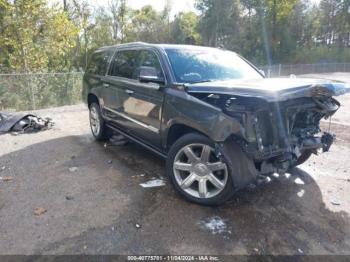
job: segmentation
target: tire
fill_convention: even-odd
[[[95,139],[99,141],[103,141],[107,140],[111,137],[112,133],[110,129],[106,126],[104,119],[102,117],[100,107],[97,103],[91,103],[89,107],[89,115],[90,125],[91,131]]]
[[[217,158],[214,153],[215,144],[210,139],[200,134],[194,133],[190,133],[182,137],[175,142],[170,149],[166,164],[166,172],[177,193],[184,197],[190,201],[201,205],[214,206],[222,204],[233,196],[234,190],[233,182],[231,174],[232,168],[224,157]]]
[[[305,150],[300,156],[297,160],[296,166],[297,164],[297,166],[302,164],[308,160],[311,156],[313,152],[310,150]]]

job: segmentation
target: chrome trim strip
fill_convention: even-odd
[[[106,107],[103,108],[105,109],[124,118],[141,126],[153,132],[158,133],[159,133],[159,129],[158,129],[154,127],[141,122],[122,113],[114,110],[110,108]]]

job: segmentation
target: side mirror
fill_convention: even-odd
[[[139,77],[139,81],[145,83],[151,83],[164,84],[165,82],[164,78],[163,77],[159,77],[158,74],[157,70],[155,67],[145,66],[141,66],[140,69]]]

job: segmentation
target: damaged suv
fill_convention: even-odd
[[[340,105],[333,97],[350,91],[349,86],[341,83],[333,83],[321,80],[287,78],[267,79],[257,68],[235,53],[223,50],[197,46],[163,45],[140,43],[131,43],[110,47],[99,48],[93,55],[84,78],[84,90],[90,112],[90,121],[92,133],[97,140],[108,139],[113,133],[117,133],[141,145],[166,159],[166,172],[176,191],[191,201],[206,205],[217,205],[227,200],[238,190],[254,182],[259,178],[274,173],[282,174],[302,163],[319,150],[328,151],[334,139],[333,134],[320,131],[320,119],[331,117],[338,109]]]

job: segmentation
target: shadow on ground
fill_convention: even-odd
[[[94,142],[90,135],[64,137],[32,145],[20,150],[0,157],[0,163],[12,163],[11,172],[14,178],[12,182],[0,183],[0,254],[7,254],[140,254],[320,254],[349,254],[350,244],[349,215],[343,211],[335,213],[325,207],[317,182],[307,173],[300,169],[295,169],[289,179],[284,177],[276,178],[270,183],[256,189],[239,192],[234,199],[223,206],[214,208],[200,206],[186,202],[174,192],[168,182],[166,186],[160,188],[144,189],[138,185],[152,178],[165,176],[165,162],[135,144],[106,148],[100,143]],[[48,212],[38,217],[33,215],[34,208],[39,206],[46,208]],[[218,225],[209,223],[212,219],[225,222]],[[69,167],[77,167],[76,172],[70,172]]]

